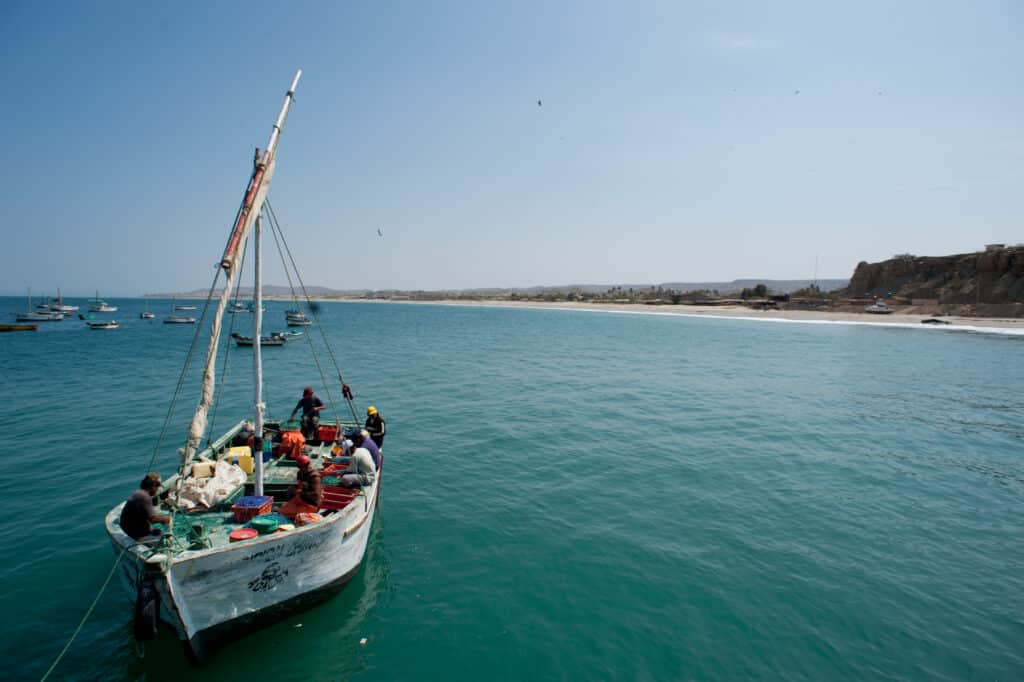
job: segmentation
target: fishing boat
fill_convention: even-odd
[[[194,311],[198,308],[194,305],[175,305],[173,310],[180,311]]]
[[[118,308],[100,299],[98,295],[98,289],[96,292],[94,301],[88,304],[88,310],[91,312],[99,312],[104,313],[117,312]]]
[[[176,315],[178,308],[175,304],[176,299],[172,298],[172,302],[171,313],[163,318],[163,324],[196,324],[196,317]]]
[[[311,326],[312,322],[305,314],[304,312],[298,309],[290,309],[286,311],[286,323],[288,327],[299,326]]]
[[[355,575],[364,557],[377,505],[382,469],[366,487],[349,489],[324,482],[325,495],[319,514],[273,531],[277,523],[267,511],[286,496],[298,470],[290,456],[281,456],[287,424],[264,417],[261,344],[253,345],[253,406],[234,416],[242,420],[215,438],[208,416],[216,414],[216,365],[224,315],[238,279],[242,255],[251,240],[254,254],[254,310],[252,338],[261,338],[261,239],[264,219],[283,240],[272,211],[264,215],[264,204],[275,169],[277,148],[301,72],[295,74],[264,151],[257,150],[254,166],[210,292],[212,312],[199,401],[188,428],[177,472],[166,480],[159,494],[172,522],[159,539],[137,541],[128,536],[118,524],[123,504],[116,505],[106,516],[105,527],[119,561],[118,574],[139,614],[158,613],[160,620],[175,630],[191,660],[202,661],[219,643],[237,639],[256,627],[280,620],[286,614],[329,597]],[[318,437],[301,448],[317,467],[330,474],[329,460],[339,428],[358,425],[352,394],[331,354],[344,403],[353,419],[343,421],[337,414],[330,382],[321,374],[328,406],[335,418],[333,428],[319,427]],[[294,371],[317,372],[316,356],[305,366],[295,365]],[[291,407],[293,396],[277,397]],[[298,442],[289,438],[292,455]],[[264,443],[275,443],[267,453]],[[307,383],[296,376],[297,386]]]
[[[284,338],[273,334],[272,335],[260,337],[260,345],[264,347],[284,346],[288,340]],[[233,333],[232,336],[238,346],[247,347],[251,347],[255,344],[252,336],[245,336],[238,333]]]
[[[235,301],[229,307],[226,312],[230,314],[243,313],[249,312],[248,308],[240,302]]]
[[[278,331],[272,332],[271,336],[275,336],[280,337],[288,341],[292,341],[297,340],[303,337],[304,333],[300,331],[290,330],[285,331]]]
[[[21,322],[35,322],[62,321],[65,317],[63,313],[49,310],[49,309],[33,311],[32,306],[31,288],[28,291],[28,306],[25,312],[16,314],[16,321]]]
[[[49,311],[62,313],[65,317],[69,317],[80,309],[78,306],[66,305],[63,302],[61,290],[58,286],[57,292],[58,292],[56,299],[50,299],[46,305]]]
[[[88,329],[97,330],[111,330],[119,328],[119,323],[115,320],[106,320],[102,321],[87,321]]]

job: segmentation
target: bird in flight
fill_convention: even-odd
[[[383,237],[383,233],[381,229],[379,228],[377,228],[377,233],[379,237]]]
[[[800,90],[795,90],[794,93],[794,95],[798,95],[800,94]]]
[[[538,99],[537,102],[538,107],[541,107],[542,105],[542,100]]]

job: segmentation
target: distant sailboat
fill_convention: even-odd
[[[64,317],[64,313],[48,310],[39,310],[33,311],[32,304],[31,290],[29,287],[28,292],[28,307],[25,313],[18,313],[16,319],[21,322],[63,321]]]
[[[140,319],[155,319],[155,313],[148,311],[148,300],[144,300],[144,311],[140,312]]]
[[[178,308],[175,304],[175,299],[172,298],[172,313],[163,319],[163,323],[168,324],[195,324],[196,318],[188,316],[181,316],[174,313]]]
[[[95,299],[88,307],[90,312],[103,312],[101,313],[117,312],[118,308],[116,306],[112,306],[99,298],[97,289]]]

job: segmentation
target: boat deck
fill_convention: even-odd
[[[174,514],[172,529],[160,524],[154,524],[154,528],[160,528],[163,532],[163,538],[157,548],[172,546],[179,551],[220,548],[231,543],[230,534],[237,529],[250,527],[249,522],[237,522],[231,508],[238,497],[255,495],[254,477],[251,473],[244,484],[239,486],[216,509]],[[290,498],[290,489],[296,484],[298,467],[294,460],[283,457],[265,462],[263,471],[264,495],[274,498],[273,511]],[[320,471],[331,464],[333,442],[307,444],[302,451],[310,458],[313,469]],[[339,512],[349,501],[359,499],[364,493],[356,488],[331,496],[333,509],[322,509],[320,513],[325,516]],[[338,485],[329,472],[324,478],[324,486]],[[293,523],[285,517],[279,516],[279,524]],[[214,447],[215,451],[223,449],[224,443],[219,441]],[[167,513],[166,509],[160,508],[157,513]],[[275,532],[290,532],[284,529]],[[229,433],[237,431],[238,426]],[[119,507],[114,510],[119,514]],[[213,454],[208,450],[205,454]]]

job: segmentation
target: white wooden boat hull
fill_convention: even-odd
[[[64,318],[63,314],[57,313],[28,312],[26,313],[19,313],[16,317],[17,321],[35,322],[50,321],[62,321]]]
[[[119,568],[122,583],[134,604],[140,577],[147,576],[153,580],[161,599],[161,619],[174,628],[192,660],[200,662],[219,645],[328,598],[356,574],[364,557],[374,517],[380,476],[376,482],[343,510],[325,517],[323,521],[290,531],[272,534],[210,550],[187,551],[175,556],[167,567],[165,554],[147,558],[150,550],[134,547],[126,553]],[[135,543],[116,525],[123,504],[116,507],[107,515],[106,524],[115,552]]]

